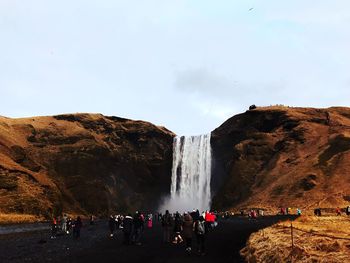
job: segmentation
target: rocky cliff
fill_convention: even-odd
[[[0,212],[5,213],[16,212],[49,216],[63,211],[73,213],[93,213],[102,214],[111,211],[123,211],[139,209],[152,209],[158,205],[159,197],[168,193],[170,184],[172,159],[172,141],[174,134],[162,127],[158,127],[147,122],[131,120],[94,114],[69,114],[50,117],[42,117],[15,119],[0,117]]]
[[[161,197],[169,193],[171,174],[173,133],[162,127],[158,127],[147,122],[130,120],[96,114],[68,114],[49,117],[40,117],[17,119],[0,117],[0,213],[18,213],[43,215],[48,217],[59,212],[104,214],[110,211],[128,211],[156,208]],[[317,206],[325,207],[346,206],[350,201],[350,109],[337,107],[325,109],[279,107],[268,107],[254,109],[232,117],[212,132],[211,139],[213,154],[212,187],[214,194],[212,205],[215,209],[223,209],[253,207],[261,207],[275,209],[280,206],[311,208]]]
[[[232,117],[212,132],[212,143],[214,162],[212,181],[216,193],[213,200],[213,207],[219,209],[251,207],[269,207],[273,208],[281,206],[300,207],[306,208],[318,206],[325,207],[331,207],[348,205],[350,200],[350,109],[337,107],[324,109],[276,107],[258,108]]]

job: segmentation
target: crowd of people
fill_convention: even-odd
[[[286,207],[281,207],[279,213],[281,215],[291,215],[293,214],[292,209],[293,208],[288,207],[284,208]],[[296,215],[300,216],[302,213],[302,212],[300,208],[296,208],[295,212],[295,216]]]
[[[165,215],[159,214],[158,219],[161,223],[163,231],[163,242],[167,243],[171,242],[175,244],[179,244],[185,241],[185,248],[188,253],[191,253],[192,249],[192,241],[195,236],[197,245],[197,250],[200,255],[205,255],[205,244],[207,233],[213,228],[217,226],[217,217],[215,214],[208,211],[201,213],[197,210],[193,210],[192,212],[188,212],[181,215],[180,213],[170,214],[168,210],[163,214]]]
[[[110,237],[114,236],[116,230],[120,230],[123,234],[123,244],[128,245],[134,244],[137,245],[141,245],[141,240],[145,227],[150,229],[153,228],[153,220],[158,220],[162,228],[163,234],[163,242],[165,243],[182,244],[185,240],[185,248],[188,253],[192,253],[192,241],[194,236],[196,239],[198,253],[201,255],[205,255],[205,245],[206,235],[209,230],[217,226],[217,218],[214,213],[206,212],[200,213],[199,210],[194,210],[183,214],[177,213],[172,214],[167,210],[165,214],[159,213],[154,216],[151,214],[145,215],[137,211],[134,215],[128,214],[125,216],[122,215],[110,216],[109,223]]]
[[[155,215],[149,214],[145,215],[138,211],[133,215],[129,214],[125,215],[110,215],[108,220],[109,236],[111,238],[115,237],[119,231],[123,236],[123,244],[128,245],[141,245],[143,235],[145,228],[152,229],[155,221],[161,226],[163,234],[163,243],[171,243],[176,245],[184,243],[186,253],[192,253],[193,239],[196,239],[196,247],[199,255],[204,255],[206,238],[209,231],[217,226],[217,215],[208,211],[201,213],[197,210],[181,214],[178,212],[171,214],[167,209],[164,214],[158,213]],[[56,238],[57,235],[71,235],[77,240],[80,236],[80,230],[84,224],[79,216],[74,220],[65,214],[61,217],[53,218],[51,230],[51,238]],[[90,225],[94,224],[95,220],[93,216],[90,216]]]
[[[81,217],[77,216],[75,220],[65,214],[61,217],[54,217],[52,221],[51,228],[51,239],[55,239],[56,238],[58,234],[67,235],[72,234],[75,239],[78,239],[80,236],[80,231],[82,226],[83,226]]]
[[[350,206],[346,206],[348,207],[342,208],[338,207],[335,209],[335,213],[337,216],[341,216],[343,212],[344,213],[348,216],[350,216]],[[324,208],[320,209],[322,208],[317,208],[315,209],[314,210],[314,215],[317,216],[321,216],[322,214],[322,210],[327,213],[328,211],[328,215],[330,211],[329,211],[330,209]],[[332,214],[334,212],[333,208],[332,210],[331,208],[332,212],[333,210]]]
[[[178,212],[171,214],[167,209],[164,214],[158,213],[155,215],[149,214],[145,215],[138,211],[133,215],[129,214],[125,215],[111,215],[108,221],[109,233],[109,237],[112,238],[120,231],[123,235],[123,244],[128,245],[141,245],[142,238],[145,228],[152,229],[156,220],[162,228],[163,238],[163,243],[172,243],[177,245],[183,243],[186,251],[191,254],[193,247],[194,238],[198,254],[203,255],[206,253],[205,245],[208,231],[209,232],[218,225],[217,219],[220,217],[227,219],[235,215],[233,212],[213,213],[208,211],[200,213],[199,210],[195,210],[181,214]],[[75,239],[79,239],[81,229],[83,225],[82,219],[79,215],[74,219],[65,214],[62,216],[53,218],[51,226],[51,238],[54,239],[59,235],[70,235]],[[260,209],[251,209],[246,211],[242,210],[238,215],[254,219],[264,215],[264,210]],[[301,209],[297,207],[294,213],[291,208],[280,207],[278,214],[283,215],[301,215]],[[343,212],[350,216],[350,206],[343,209],[337,208],[335,211],[338,216]],[[317,208],[313,211],[316,216],[321,216],[321,208]],[[91,216],[89,222],[90,226],[95,224],[95,217]]]

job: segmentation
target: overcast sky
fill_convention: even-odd
[[[82,112],[91,112],[149,121],[166,127],[179,135],[194,135],[210,132],[231,116],[244,111],[252,104],[262,105],[281,104],[296,106],[326,107],[336,105],[350,106],[350,0],[295,0],[291,1],[271,0],[229,0],[225,1],[201,0],[151,0],[99,1],[0,0],[0,115],[14,117]]]

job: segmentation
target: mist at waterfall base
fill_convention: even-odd
[[[170,196],[163,201],[159,209],[159,212],[163,212],[168,209],[171,212],[186,212],[195,209],[202,211],[209,210],[211,201],[211,157],[210,134],[195,136],[189,136],[175,137],[173,144],[173,160]]]

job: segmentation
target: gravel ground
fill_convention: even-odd
[[[289,219],[286,217],[274,216],[260,218],[255,221],[251,221],[246,218],[237,217],[225,220],[220,220],[218,226],[207,235],[206,248],[206,256],[197,256],[195,238],[193,241],[193,253],[189,255],[185,252],[184,244],[176,245],[162,243],[162,230],[160,224],[155,223],[153,229],[145,229],[142,239],[142,246],[136,246],[134,245],[126,246],[122,244],[122,233],[118,232],[116,236],[111,239],[108,235],[108,227],[107,222],[101,221],[93,226],[85,225],[81,231],[81,239],[75,240],[70,236],[59,236],[55,239],[51,239],[49,231],[39,231],[22,233],[6,234],[0,235],[0,262],[4,263],[11,262],[107,262],[111,261],[120,263],[125,262],[164,262],[168,263],[175,262],[244,262],[238,253],[244,246],[251,233],[255,232],[262,228],[269,226],[279,221]]]

